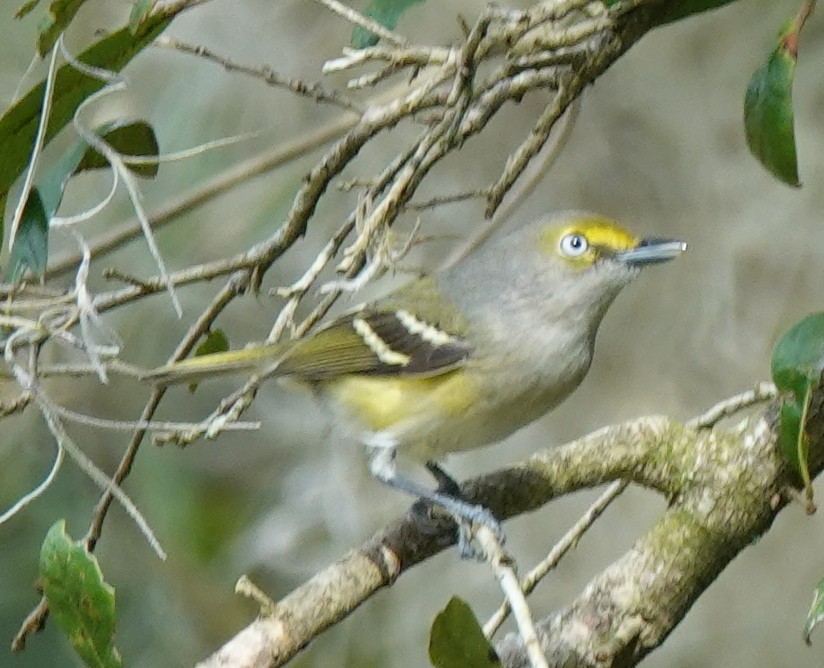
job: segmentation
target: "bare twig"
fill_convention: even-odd
[[[327,91],[319,82],[307,82],[280,75],[268,66],[262,66],[254,67],[237,63],[223,56],[217,54],[204,46],[191,44],[167,37],[161,37],[156,41],[156,45],[173,49],[205,59],[220,65],[229,72],[238,72],[261,79],[270,85],[285,88],[298,95],[307,97],[317,102],[326,103],[357,113],[362,113],[361,105],[353,100],[349,99],[338,91]]]
[[[483,526],[479,528],[474,537],[481,546],[485,561],[490,565],[504,593],[507,602],[514,615],[519,632],[526,648],[530,664],[534,668],[549,668],[538,639],[531,613],[527,603],[516,573],[514,559],[508,554],[504,550],[500,540],[488,527]]]
[[[554,164],[567,142],[580,109],[580,98],[577,98],[568,108],[561,118],[563,124],[557,130],[554,141],[546,143],[539,153],[537,162],[518,190],[510,195],[507,202],[502,208],[498,209],[490,220],[482,226],[443,263],[443,268],[451,267],[487,241],[518,209],[529,197]],[[488,199],[491,195],[491,191],[487,190],[486,195]]]
[[[520,586],[525,595],[529,595],[543,578],[554,569],[566,553],[575,546],[586,531],[613,501],[618,496],[626,489],[628,483],[623,480],[612,483],[606,490],[590,507],[586,512],[564,535],[553,547],[545,558],[525,576]],[[494,635],[506,619],[511,609],[511,603],[507,598],[484,626],[484,633],[489,639]]]
[[[691,420],[688,425],[697,429],[710,429],[714,427],[722,420],[730,417],[752,406],[774,400],[777,395],[777,390],[774,384],[769,382],[760,382],[753,389],[731,397],[715,405],[701,415]]]

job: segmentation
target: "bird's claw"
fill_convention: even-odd
[[[497,541],[502,545],[505,541],[505,535],[498,519],[486,508],[482,506],[474,506],[471,513],[472,517],[464,517],[456,518],[458,525],[458,548],[461,558],[486,561],[486,550],[481,547],[476,539],[477,532],[480,527],[484,527],[491,531]]]

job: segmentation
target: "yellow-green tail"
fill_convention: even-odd
[[[282,351],[282,345],[273,344],[204,355],[187,359],[151,370],[141,376],[141,380],[160,386],[185,383],[196,383],[214,377],[234,373],[262,371],[270,364],[274,364]]]

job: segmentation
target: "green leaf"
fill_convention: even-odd
[[[812,394],[821,385],[824,366],[824,313],[816,313],[807,317],[789,329],[781,338],[774,348],[772,358],[772,376],[777,388],[783,393],[779,417],[779,444],[787,460],[800,475],[804,484],[808,511],[814,511],[813,492],[809,470],[809,440],[806,434],[807,415]]]
[[[87,144],[83,141],[78,141],[63,154],[60,159],[43,172],[37,180],[38,188],[48,220],[50,220],[57,211],[61,203],[66,184],[75,171],[87,148]]]
[[[138,32],[149,17],[154,4],[154,0],[135,0],[130,16],[128,26],[129,29],[132,34],[136,34]]]
[[[809,612],[804,626],[803,633],[804,639],[807,644],[811,644],[811,633],[824,619],[824,578],[819,582],[814,594],[814,599]]]
[[[216,353],[225,352],[229,350],[229,340],[225,333],[222,329],[215,329],[208,332],[205,338],[197,347],[193,357],[197,357]],[[194,392],[197,387],[198,383],[192,383],[188,385],[189,392]]]
[[[15,14],[15,19],[20,19],[24,17],[30,13],[36,8],[40,1],[41,0],[29,0],[19,8]]]
[[[432,665],[438,668],[500,668],[501,663],[494,650],[484,635],[483,631],[470,607],[458,597],[452,597],[444,610],[437,615],[431,629],[429,645],[429,657]]]
[[[67,183],[71,176],[83,171],[110,167],[108,161],[81,138],[64,153],[61,158],[38,178],[38,187],[48,219],[52,218],[58,209]],[[156,157],[159,152],[157,141],[153,129],[145,121],[139,121],[128,124],[119,121],[101,126],[94,131],[105,140],[117,151],[125,155],[148,155]],[[155,163],[134,165],[128,168],[140,176],[149,177],[155,176],[159,166]]]
[[[794,470],[800,473],[804,465],[799,457],[798,444],[799,436],[802,432],[801,425],[802,408],[794,401],[783,401],[779,411],[779,420],[778,431],[779,445],[783,454]]]
[[[49,53],[57,40],[58,36],[66,29],[80,8],[86,0],[53,0],[45,17],[39,23],[38,53],[42,57]]]
[[[383,26],[391,30],[395,28],[401,15],[411,7],[425,0],[373,0],[364,13],[368,17],[372,18]],[[351,40],[353,48],[360,49],[375,45],[379,41],[379,37],[373,33],[357,25],[353,31]]]
[[[778,46],[764,65],[757,69],[751,78],[746,91],[744,106],[744,124],[747,143],[751,152],[768,171],[781,181],[796,188],[801,185],[799,180],[794,130],[794,116],[792,102],[792,88],[796,63],[796,52],[792,46],[795,42],[789,38],[795,33],[788,31],[783,34]]]
[[[0,117],[0,145],[3,149],[0,153],[0,205],[4,202],[9,188],[27,166],[38,125],[45,83],[40,83]],[[90,65],[118,72],[138,53],[149,44],[169,23],[175,14],[156,14],[146,22],[142,31],[134,38],[126,27],[99,41],[78,56],[79,60]],[[59,68],[56,76],[52,105],[45,138],[48,143],[72,118],[79,104],[90,95],[103,87],[105,83],[79,72],[68,64]]]
[[[113,642],[115,629],[115,604],[114,589],[104,581],[100,567],[95,557],[88,552],[81,540],[75,543],[66,532],[64,520],[60,520],[50,528],[42,545],[40,557],[40,577],[50,613],[85,664],[91,668],[120,668],[123,664]]]
[[[96,132],[117,152],[126,156],[150,156],[157,157],[159,153],[159,147],[155,133],[151,125],[144,121],[137,121],[130,123],[121,122],[107,124]],[[77,166],[76,172],[109,167],[108,161],[92,147],[88,148]],[[158,163],[132,164],[129,169],[139,176],[151,178],[158,174]]]
[[[209,332],[204,339],[198,346],[195,351],[194,356],[196,357],[215,353],[224,352],[229,350],[229,341],[224,331],[220,329],[216,329]]]
[[[48,246],[49,218],[44,207],[41,197],[37,189],[33,187],[27,200],[11,251],[6,280],[12,283],[17,282],[23,275],[27,269],[37,276],[42,277],[46,269],[48,258]]]
[[[797,401],[801,401],[806,391],[806,386],[810,380],[819,380],[824,366],[824,311],[810,315],[794,325],[780,338],[773,351],[771,366],[772,379],[780,391],[793,393]]]

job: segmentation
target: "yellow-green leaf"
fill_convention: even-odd
[[[196,349],[194,355],[196,357],[217,353],[228,351],[230,346],[228,338],[222,329],[215,329],[208,332],[206,336]],[[189,392],[194,392],[197,387],[197,383],[192,383],[188,386]]]
[[[97,559],[89,553],[82,541],[74,542],[66,532],[64,520],[60,520],[50,528],[43,543],[40,556],[40,577],[50,613],[79,656],[89,668],[121,668],[122,661],[114,643],[115,621],[115,602],[114,589],[104,581]]]
[[[58,36],[66,29],[80,8],[86,0],[53,0],[48,8],[46,16],[41,20],[38,26],[39,35],[38,40],[38,53],[42,57],[49,53],[57,40]]]
[[[197,347],[194,354],[195,357],[227,351],[229,348],[229,341],[225,333],[222,329],[214,329],[209,332],[203,340]]]
[[[29,0],[19,8],[15,14],[15,18],[20,19],[24,17],[34,10],[37,6],[41,0]]]

